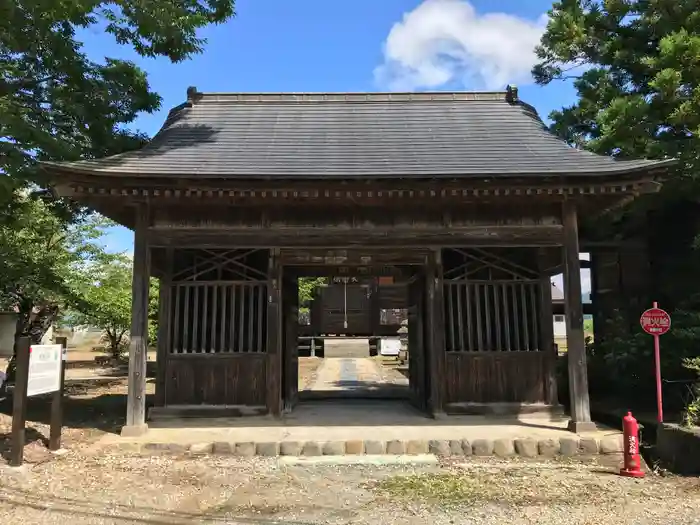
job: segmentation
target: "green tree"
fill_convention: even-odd
[[[123,254],[101,253],[90,261],[82,262],[80,270],[81,276],[80,304],[78,310],[70,316],[75,323],[94,326],[103,329],[107,348],[114,357],[120,357],[125,349],[131,322],[131,304],[132,300],[131,285],[133,265],[131,258]],[[157,317],[158,295],[158,281],[152,278],[149,294],[149,324],[153,326]],[[149,342],[154,343],[153,335],[155,331],[149,327]]]
[[[79,291],[82,276],[78,268],[103,252],[103,247],[98,242],[109,222],[96,216],[88,216],[69,226],[51,210],[51,204],[22,193],[16,197],[12,221],[0,222],[0,307],[5,310],[17,311],[19,315],[16,336],[29,336],[35,344],[39,342],[46,331],[56,319],[61,307],[66,304],[81,306],[82,300]]]
[[[577,95],[576,103],[550,114],[552,131],[574,146],[617,157],[678,158],[679,162],[658,195],[644,196],[615,214],[604,217],[592,224],[587,220],[583,227],[604,237],[631,232],[643,225],[645,238],[655,250],[655,292],[672,299],[674,327],[663,343],[674,350],[662,359],[662,372],[667,379],[681,379],[689,375],[682,365],[682,358],[697,358],[700,338],[700,280],[697,273],[698,254],[689,247],[700,226],[698,162],[700,155],[700,0],[562,0],[554,3],[546,31],[537,50],[539,62],[532,71],[539,85],[572,78]],[[591,392],[600,395],[628,395],[633,392],[636,399],[652,400],[655,395],[650,340],[641,333],[630,333],[628,321],[611,319],[611,323],[626,327],[619,336],[590,348],[589,374],[591,378]]]
[[[573,78],[578,97],[577,103],[549,115],[553,121],[552,130],[572,144],[595,152],[619,157],[678,158],[682,162],[668,190],[676,193],[690,189],[695,191],[700,144],[698,137],[700,129],[700,0],[562,0],[553,4],[547,29],[536,52],[540,60],[533,71],[537,82],[544,85],[556,80]]]
[[[0,172],[10,176],[1,178],[5,201],[14,194],[10,191],[27,179],[38,181],[35,166],[36,160],[72,160],[110,155],[138,147],[146,140],[146,136],[126,128],[140,112],[152,112],[160,108],[161,98],[150,89],[145,73],[132,62],[110,58],[98,63],[89,59],[77,38],[77,31],[88,29],[112,34],[118,43],[131,46],[142,56],[152,57],[165,56],[176,63],[202,51],[205,41],[197,36],[197,30],[205,25],[222,22],[233,15],[233,0],[124,0],[116,1],[84,0],[15,0],[0,2]]]
[[[77,37],[80,31],[98,31],[113,35],[119,44],[130,46],[144,57],[164,57],[177,62],[202,51],[205,41],[197,36],[197,30],[209,24],[221,23],[233,15],[234,0],[16,0],[0,2],[0,222],[2,229],[0,260],[3,270],[0,299],[21,312],[18,335],[31,333],[35,341],[55,317],[61,300],[71,299],[73,290],[65,271],[67,260],[84,257],[94,244],[73,244],[71,250],[64,250],[71,238],[83,236],[91,241],[92,215],[71,203],[53,200],[35,163],[41,160],[60,161],[99,157],[118,153],[141,146],[148,137],[128,127],[140,112],[153,112],[160,108],[161,98],[150,89],[145,73],[133,63],[108,57],[99,62],[89,59]],[[41,251],[42,242],[51,248],[46,252]]]
[[[317,277],[313,278],[300,278],[298,282],[299,290],[299,307],[308,307],[313,297],[314,291],[316,288],[326,283],[326,279],[322,277]]]

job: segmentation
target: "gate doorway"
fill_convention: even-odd
[[[300,402],[329,403],[361,403],[369,406],[390,400],[411,405],[423,412],[427,410],[427,365],[424,326],[426,281],[424,267],[425,258],[417,257],[401,260],[394,254],[327,251],[323,257],[282,250],[282,362],[283,405],[285,412],[291,412]],[[380,264],[384,259],[392,259],[392,264]],[[308,264],[294,262],[303,257]]]

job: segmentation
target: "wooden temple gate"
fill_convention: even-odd
[[[187,103],[174,108],[160,133],[142,150],[103,159],[43,164],[60,194],[94,209],[135,231],[133,297],[126,435],[146,431],[146,365],[149,277],[161,280],[156,394],[150,415],[280,414],[293,408],[298,398],[298,278],[307,275],[377,275],[389,268],[401,273],[408,286],[411,402],[432,416],[450,412],[486,412],[495,406],[519,409],[557,406],[549,268],[562,267],[565,279],[571,430],[591,429],[581,300],[578,217],[592,217],[641,193],[655,191],[669,161],[618,161],[573,149],[548,134],[533,108],[518,100],[515,88],[503,93],[314,94],[202,94],[190,88]]]

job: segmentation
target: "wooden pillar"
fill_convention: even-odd
[[[370,329],[373,336],[378,336],[381,326],[381,311],[380,306],[379,285],[378,278],[374,277],[370,283],[371,288],[369,308],[370,322]]]
[[[445,375],[445,345],[444,336],[443,271],[441,253],[441,249],[434,249],[428,256],[426,272],[427,334],[428,357],[427,361],[428,369],[428,407],[433,417],[439,417],[444,413],[443,398]]]
[[[565,201],[563,205],[564,251],[564,279],[565,309],[567,333],[568,371],[571,407],[571,419],[569,423],[569,430],[576,432],[595,430],[595,425],[591,421],[584,333],[583,326],[583,315],[577,217],[577,211],[574,201]]]
[[[539,349],[546,356],[545,363],[545,377],[547,382],[544,386],[546,402],[551,405],[558,405],[557,376],[557,364],[558,354],[554,339],[553,324],[553,314],[551,288],[551,278],[547,270],[551,267],[551,249],[542,248],[538,249],[538,264],[540,277],[539,294],[540,309],[539,330]]]
[[[271,248],[269,256],[268,273],[267,335],[266,402],[268,413],[276,417],[281,416],[282,406],[282,356],[281,345],[282,341],[281,298],[282,275],[278,248]]]
[[[166,373],[167,361],[172,345],[171,339],[173,318],[172,320],[172,280],[174,260],[174,249],[170,247],[165,249],[165,266],[163,269],[163,274],[159,284],[159,301],[158,334],[156,369],[155,400],[155,406],[165,406],[166,394]]]
[[[283,348],[284,376],[284,411],[292,411],[298,400],[298,391],[299,387],[298,380],[299,361],[298,356],[298,299],[299,295],[298,280],[295,275],[283,275],[282,313],[283,317],[282,322],[284,327]]]
[[[146,414],[146,365],[148,342],[148,305],[150,270],[150,255],[147,237],[149,222],[148,208],[146,204],[141,204],[136,207],[135,216],[133,265],[132,288],[132,311],[130,337],[127,412],[126,424],[122,429],[122,436],[136,436],[141,435],[147,431],[148,427],[145,422]]]

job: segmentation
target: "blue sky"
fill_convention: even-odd
[[[323,91],[468,90],[501,89],[508,83],[518,84],[521,99],[535,106],[544,119],[551,111],[573,102],[574,93],[570,85],[560,83],[544,87],[535,86],[528,72],[535,60],[533,49],[546,25],[546,13],[552,1],[542,0],[356,0],[349,2],[325,0],[237,0],[237,16],[224,24],[203,29],[200,36],[208,40],[204,52],[181,64],[172,64],[166,59],[143,59],[97,29],[81,34],[87,54],[96,61],[108,56],[133,60],[147,72],[153,89],[163,97],[163,107],[158,113],[140,116],[133,126],[151,135],[158,130],[170,108],[184,101],[187,86],[196,86],[199,91]],[[109,234],[105,242],[112,251],[131,251],[133,241],[130,231],[119,228]]]

